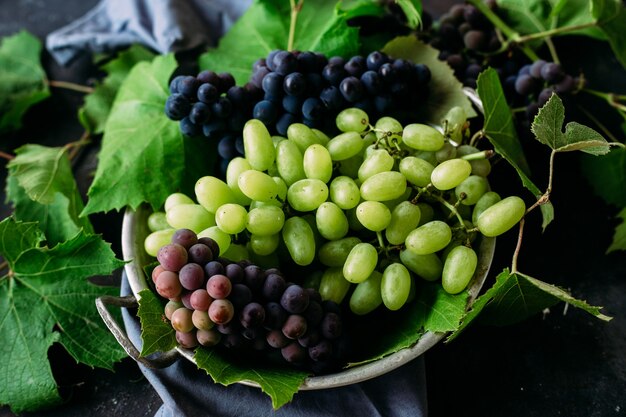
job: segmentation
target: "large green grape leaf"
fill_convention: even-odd
[[[608,153],[610,149],[608,142],[599,133],[588,127],[575,122],[568,123],[565,128],[565,132],[562,131],[563,124],[565,119],[565,111],[562,101],[558,95],[553,93],[551,97],[539,111],[531,125],[531,129],[537,140],[557,152],[581,151],[593,155],[603,155]]]
[[[6,342],[0,344],[0,404],[9,404],[15,413],[47,407],[59,402],[60,398],[48,363],[47,352],[52,343],[57,342],[63,345],[76,361],[89,365],[112,369],[113,364],[126,355],[103,324],[95,307],[94,299],[99,295],[116,293],[117,289],[110,287],[97,287],[87,281],[89,276],[109,274],[124,263],[117,260],[109,245],[96,235],[88,235],[82,232],[69,241],[57,245],[51,249],[39,246],[42,238],[41,233],[35,231],[36,224],[18,222],[9,217],[0,223],[0,253],[8,262],[9,273],[0,279],[0,339]]]
[[[255,0],[249,8],[221,39],[217,48],[210,50],[199,57],[200,69],[210,69],[217,72],[230,72],[241,86],[249,80],[253,63],[275,49],[287,49],[290,24],[290,2],[285,0]],[[302,51],[309,50],[323,53],[327,55],[352,56],[359,51],[358,28],[347,26],[347,14],[342,11],[335,0],[318,0],[316,1],[304,1],[297,17],[293,49]],[[353,12],[350,17],[355,17]]]
[[[134,65],[139,62],[152,60],[155,54],[140,45],[135,44],[128,49],[119,53],[117,57],[100,67],[108,74],[100,84],[96,85],[93,92],[85,96],[84,100],[84,104],[79,110],[79,119],[81,123],[87,131],[98,134],[103,132],[107,120],[115,97],[122,83]]]
[[[489,68],[480,74],[477,80],[477,92],[483,104],[485,119],[483,129],[484,134],[494,146],[494,150],[508,161],[517,172],[523,184],[537,199],[543,194],[536,185],[529,179],[529,168],[516,132],[511,111],[507,103],[498,75],[494,69]],[[554,218],[554,210],[551,202],[540,205],[543,218],[542,226],[544,230]]]
[[[3,39],[0,45],[0,133],[20,128],[23,114],[33,105],[49,96],[45,73],[40,63],[41,43],[37,38],[24,30],[14,35]]]
[[[599,27],[606,36],[615,55],[625,69],[626,67],[626,33],[623,31],[626,26],[626,8],[620,0],[591,0],[593,17],[596,19]]]
[[[123,82],[116,97],[106,125],[95,178],[88,192],[89,199],[82,215],[121,208],[128,206],[135,209],[143,202],[149,202],[155,211],[161,206],[167,196],[178,189],[185,169],[185,142],[177,123],[167,118],[163,111],[168,94],[168,83],[170,76],[176,67],[175,56],[171,55],[158,56],[151,62],[141,62],[135,65]]]
[[[582,168],[584,176],[590,183],[595,193],[602,197],[607,203],[615,205],[619,207],[626,207],[626,148],[613,148],[608,154],[600,158],[585,156],[582,159]]]
[[[616,251],[626,251],[626,208],[623,208],[617,217],[621,219],[621,223],[616,227],[614,236],[611,244],[607,251],[609,253]]]
[[[175,347],[177,343],[174,330],[164,314],[164,305],[156,295],[149,289],[145,289],[139,292],[138,304],[139,302],[138,314],[141,324],[141,330],[142,348],[141,355],[146,356],[156,352],[165,352]]]
[[[199,369],[205,370],[215,382],[226,386],[241,381],[251,381],[259,384],[263,392],[270,396],[273,408],[277,409],[291,401],[294,395],[309,373],[295,368],[264,361],[245,361],[235,360],[216,349],[196,348],[194,358]]]
[[[475,117],[476,113],[467,97],[463,92],[461,83],[457,80],[448,64],[438,59],[439,51],[420,41],[414,36],[398,37],[387,44],[382,50],[394,58],[402,58],[417,63],[424,64],[429,67],[431,74],[431,80],[428,87],[430,94],[422,107],[426,110],[426,114],[418,115],[418,120],[423,120],[427,122],[439,125],[451,107],[459,106],[464,109],[468,117]]]

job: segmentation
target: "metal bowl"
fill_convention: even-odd
[[[371,379],[391,371],[405,364],[421,355],[444,338],[446,333],[426,332],[415,345],[400,350],[381,359],[331,374],[307,377],[302,384],[299,390],[314,390],[338,387],[356,383]],[[124,216],[122,228],[122,248],[124,259],[130,262],[125,265],[125,271],[135,299],[139,299],[139,292],[148,288],[143,267],[154,260],[146,253],[143,246],[144,239],[149,232],[147,226],[147,217],[150,213],[148,206],[142,206],[136,211],[127,209]],[[468,289],[470,295],[468,307],[473,303],[487,276],[493,257],[495,249],[495,238],[482,238],[478,250],[478,266]],[[167,353],[166,357],[153,359],[140,358],[136,349],[129,351],[128,340],[123,345],[129,354],[135,359],[148,366],[157,367],[168,365],[179,355],[190,361],[195,363],[192,350],[179,347],[175,349],[176,353]],[[244,381],[240,383],[258,387],[257,383],[250,381]],[[103,311],[107,309],[102,306]]]

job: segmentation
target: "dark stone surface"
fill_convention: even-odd
[[[605,306],[605,313],[616,317],[609,323],[604,323],[579,310],[558,305],[543,315],[503,328],[474,326],[450,345],[440,344],[426,354],[429,407],[432,416],[565,416],[598,417],[626,415],[626,267],[626,256],[622,253],[605,256],[615,224],[615,208],[608,207],[592,194],[581,174],[577,155],[566,155],[558,157],[553,198],[557,219],[542,236],[537,217],[529,219],[520,259],[520,269],[529,274],[569,289],[575,296],[587,299],[590,303]],[[55,409],[25,415],[46,417],[75,416],[152,416],[162,402],[131,360],[127,359],[115,367],[115,372],[95,370],[77,364],[56,344],[49,353],[54,373],[68,402]],[[24,131],[3,140],[0,148],[8,152],[20,144],[30,142],[55,145],[78,139],[83,132],[75,117],[82,100],[82,94],[54,89],[52,97],[33,108],[27,117]],[[40,37],[82,15],[95,4],[96,0],[0,0],[0,36],[9,35],[23,27]],[[97,74],[88,56],[65,68],[59,67],[44,53],[43,61],[50,78],[86,84]],[[118,251],[120,215],[93,216],[94,225]],[[499,239],[496,258],[492,268],[491,279],[509,263],[515,236]],[[97,144],[86,150],[77,167],[84,188],[92,171]],[[624,73],[609,60],[602,60],[603,67],[595,70],[620,76],[603,78],[609,89],[619,81],[624,88]],[[594,65],[592,60],[578,61],[576,57],[570,59],[581,67]],[[7,407],[0,409],[0,417],[14,416]],[[3,162],[1,173],[3,182],[6,175]],[[437,11],[447,9],[437,2]],[[545,168],[541,160],[535,165]],[[3,218],[8,209],[3,206]]]

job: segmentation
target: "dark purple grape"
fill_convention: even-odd
[[[231,87],[235,86],[236,83],[234,78],[232,74],[225,72],[223,73],[218,74],[219,80],[219,89],[222,93],[226,93]]]
[[[388,57],[384,53],[377,51],[373,51],[367,56],[366,61],[366,65],[368,70],[377,71],[384,63],[388,62]]]
[[[327,340],[322,340],[317,344],[313,346],[308,348],[308,353],[310,358],[315,361],[325,361],[330,359],[333,351],[331,342]]]
[[[281,96],[283,91],[283,85],[284,77],[277,73],[273,72],[266,75],[263,79],[262,84],[262,88],[265,93],[269,93],[273,96]]]
[[[182,288],[176,272],[164,270],[157,276],[156,281],[156,290],[158,294],[165,298],[172,299],[177,297],[181,294]]]
[[[541,77],[546,81],[552,83],[556,83],[560,81],[565,75],[560,65],[555,63],[549,62],[544,65],[541,69]]]
[[[249,341],[243,337],[240,333],[233,333],[231,334],[227,334],[223,336],[221,342],[224,347],[231,349],[243,349],[248,345]]]
[[[224,268],[225,270],[224,274],[230,279],[231,283],[236,284],[243,282],[244,276],[244,272],[242,267],[239,264],[233,263],[228,265]]]
[[[568,74],[566,74],[561,81],[556,84],[555,87],[555,91],[560,94],[565,93],[569,93],[573,92],[576,88],[577,84],[576,79]]]
[[[198,100],[206,104],[210,104],[216,101],[219,97],[219,92],[217,88],[212,84],[208,83],[205,83],[200,85],[198,89],[197,96]]]
[[[478,30],[470,30],[464,35],[463,40],[464,44],[467,49],[478,51],[478,50],[482,50],[486,47],[487,43],[487,38],[486,34],[482,31]]]
[[[352,57],[344,64],[344,68],[347,73],[352,76],[360,77],[367,68],[366,60],[365,57],[356,55]]]
[[[326,107],[331,110],[337,110],[341,109],[344,105],[345,101],[339,89],[335,86],[331,86],[322,90],[320,94],[320,98]]]
[[[471,5],[465,5],[463,12],[463,16],[466,22],[470,24],[474,28],[483,28],[488,26],[489,22],[485,16],[475,7]]]
[[[308,327],[306,319],[302,316],[297,314],[293,314],[288,316],[284,323],[282,327],[282,331],[285,336],[291,339],[296,339],[302,336],[306,333]]]
[[[305,94],[307,96],[318,96],[320,92],[321,92],[325,85],[324,81],[322,77],[319,73],[306,73],[306,80],[307,88]]]
[[[261,68],[264,67],[266,67],[266,62],[267,62],[265,58],[259,58],[258,60],[254,62],[252,68],[253,72],[255,72]]]
[[[181,302],[185,308],[192,310],[193,310],[193,306],[191,304],[191,296],[192,292],[187,290],[183,290],[181,293],[180,298]]]
[[[226,97],[232,102],[233,106],[239,109],[244,109],[249,105],[250,99],[250,95],[247,90],[243,87],[239,86],[232,86],[227,90]]]
[[[241,324],[236,320],[232,320],[227,323],[223,324],[217,324],[216,323],[215,328],[219,333],[224,334],[228,334],[239,333],[241,330]]]
[[[544,89],[540,92],[538,96],[537,103],[540,107],[544,105],[550,98],[554,92],[554,89],[551,87],[549,87]]]
[[[227,298],[232,290],[232,284],[229,278],[225,275],[217,274],[210,277],[207,281],[206,285],[206,289],[208,293],[212,298],[217,299],[223,299]]]
[[[381,90],[382,86],[382,82],[377,72],[373,70],[368,70],[362,74],[360,79],[363,85],[369,94],[373,95],[377,95]]]
[[[181,268],[179,272],[179,279],[182,286],[184,288],[192,291],[198,289],[203,286],[205,277],[203,268],[199,264],[193,263],[188,263]]]
[[[281,349],[281,354],[286,361],[290,363],[300,363],[306,359],[307,351],[296,342],[293,342],[286,346]]]
[[[181,120],[187,116],[191,108],[191,104],[187,98],[181,94],[175,93],[169,96],[166,101],[165,108],[165,112],[168,118],[175,120]]]
[[[301,286],[297,285],[292,285],[285,289],[280,301],[281,306],[290,313],[298,314],[305,311],[309,303],[309,295]]]
[[[265,305],[265,318],[264,327],[268,329],[281,329],[287,317],[287,313],[281,306],[281,305],[275,302],[270,302]]]
[[[203,84],[207,83],[216,86],[218,85],[220,81],[218,74],[213,71],[209,70],[204,70],[199,73],[196,78]]]
[[[175,243],[171,243],[160,248],[157,254],[157,259],[164,269],[170,271],[177,272],[186,264],[188,259],[188,255],[186,249],[182,245]]]
[[[196,99],[198,89],[201,83],[196,77],[190,76],[186,76],[178,82],[178,92],[183,95],[189,99]]]
[[[324,315],[320,327],[323,336],[328,339],[335,339],[342,335],[342,322],[340,317],[337,313],[329,312]]]
[[[476,79],[482,70],[482,69],[481,65],[474,63],[468,65],[465,71],[465,76],[467,77]]]
[[[310,325],[309,324],[309,328],[305,334],[298,338],[298,343],[302,346],[306,348],[306,347],[310,347],[316,345],[320,340],[320,335],[318,331],[310,329]]]
[[[259,326],[264,323],[265,319],[265,310],[262,305],[256,302],[251,302],[243,307],[240,313],[239,318],[241,324],[246,328],[251,328]]]
[[[375,106],[373,100],[369,98],[366,98],[354,103],[353,107],[360,109],[364,111],[368,114],[374,114],[375,112]]]
[[[196,337],[196,331],[184,332],[176,331],[176,339],[179,345],[184,348],[191,349],[198,345],[198,341]]]
[[[324,116],[326,108],[321,100],[315,97],[308,97],[304,102],[302,106],[302,114],[304,118],[311,120],[319,120]]]
[[[226,118],[231,115],[232,111],[232,104],[227,97],[221,97],[211,104],[211,110],[214,115],[219,118],[222,119]]]
[[[287,136],[287,131],[289,126],[294,123],[296,123],[300,120],[297,117],[290,113],[284,113],[278,120],[275,127],[278,134],[282,136]]]
[[[201,243],[207,245],[215,257],[219,254],[220,250],[219,251],[219,246],[215,240],[209,237],[202,237],[198,239],[198,243]]]
[[[222,135],[226,128],[225,121],[217,119],[219,120],[214,120],[206,124],[202,125],[203,133],[205,137],[218,139]]]
[[[274,63],[274,57],[275,57],[277,53],[281,52],[281,50],[277,49],[269,52],[267,56],[265,61],[266,63],[266,65],[270,70],[274,71],[275,68]]]
[[[417,79],[419,85],[425,85],[429,83],[431,78],[431,74],[430,70],[427,65],[421,64],[416,64],[414,67],[414,72],[416,73]]]
[[[340,315],[341,313],[341,309],[339,305],[333,301],[331,300],[323,300],[321,304],[323,308],[323,310],[327,313],[331,312]]]
[[[546,63],[546,61],[542,60],[538,60],[534,62],[531,65],[529,72],[531,76],[537,79],[541,79],[541,71],[543,67]]]
[[[274,348],[282,348],[288,345],[292,341],[286,337],[280,330],[270,330],[266,336],[266,340],[268,345]]]
[[[200,125],[206,123],[210,120],[211,114],[210,107],[206,104],[202,102],[197,102],[192,106],[190,111],[189,116],[190,121],[197,125]]]
[[[320,303],[316,301],[311,300],[306,310],[301,314],[306,318],[308,323],[312,326],[318,326],[322,320],[324,315],[324,311]]]
[[[395,80],[396,76],[396,72],[391,63],[385,63],[379,68],[378,73],[380,76],[383,82],[387,83],[391,83]]]
[[[291,53],[287,51],[280,51],[275,54],[272,60],[274,66],[273,70],[280,75],[284,76],[293,72],[297,69],[297,58]]]
[[[236,148],[235,143],[235,139],[232,135],[227,135],[222,138],[218,143],[217,148],[217,152],[220,157],[225,160],[229,161],[239,155],[239,153]]]
[[[518,67],[516,62],[511,60],[505,62],[505,68],[504,66],[505,73],[513,73],[517,72],[518,75],[530,75],[530,73],[531,65],[529,64],[523,65],[518,71]]]
[[[250,328],[243,328],[241,331],[241,335],[242,333],[243,337],[249,340],[253,340],[259,338],[262,334],[262,330],[258,328],[254,328],[252,327]]]
[[[228,298],[232,303],[234,305],[235,309],[240,310],[246,305],[252,301],[252,294],[249,288],[242,284],[234,284],[232,287],[231,292]]]
[[[244,268],[244,282],[250,289],[254,293],[259,292],[263,286],[265,278],[265,272],[259,267],[255,265],[251,265]]]
[[[244,145],[243,142],[243,138],[242,136],[238,136],[235,140],[235,146],[237,151],[242,155],[246,154],[245,153]]]
[[[374,105],[376,110],[379,114],[386,114],[390,111],[393,106],[393,100],[391,96],[387,94],[375,97],[374,101]]]
[[[261,293],[266,300],[270,301],[274,301],[278,302],[286,288],[286,284],[285,279],[281,276],[277,274],[268,274],[265,279]]]
[[[180,93],[179,92],[178,87],[178,83],[186,76],[180,75],[175,77],[171,80],[171,81],[169,85],[169,90],[170,94]]]
[[[526,96],[533,92],[535,88],[535,79],[531,75],[527,74],[522,75],[518,76],[515,82],[515,91],[522,96]]]
[[[264,123],[268,125],[274,123],[278,115],[278,111],[275,105],[271,101],[267,100],[262,100],[257,103],[254,107],[253,112],[253,118],[260,120]]]
[[[284,92],[289,95],[300,95],[304,93],[307,87],[306,82],[306,77],[302,73],[294,72],[289,74],[284,77],[283,86]]]
[[[193,309],[207,312],[210,305],[213,300],[205,289],[197,289],[191,293],[190,298],[190,303]]]
[[[258,70],[254,72],[250,78],[250,84],[257,88],[261,88],[263,79],[265,78],[267,74],[271,73],[270,69],[266,67],[263,67]]]
[[[315,72],[317,69],[317,56],[312,52],[308,51],[304,51],[296,57],[298,65],[298,70],[301,72]]]
[[[392,63],[392,67],[393,67],[398,77],[404,80],[408,79],[411,75],[413,66],[410,62],[404,59],[395,59]]]
[[[189,229],[183,228],[181,229],[177,229],[172,236],[170,243],[174,244],[178,244],[182,246],[187,249],[194,245],[194,244],[198,243],[198,239],[196,233]]]
[[[189,117],[185,117],[180,121],[179,126],[181,133],[185,136],[189,137],[193,137],[198,136],[202,134],[202,130],[200,126],[192,122]]]
[[[532,120],[535,116],[537,113],[539,109],[539,105],[535,102],[531,103],[529,103],[526,109],[526,115],[527,119]]]
[[[460,54],[452,54],[447,57],[446,61],[451,68],[456,72],[463,70],[466,64],[464,59],[462,55]]]
[[[334,86],[338,86],[339,84],[345,77],[347,75],[343,67],[343,63],[339,64],[334,64],[330,62],[323,68],[322,73],[322,77],[329,83]]]
[[[351,103],[354,103],[360,100],[363,96],[365,92],[365,88],[359,79],[353,76],[350,76],[343,79],[339,85],[339,89],[344,99]]]

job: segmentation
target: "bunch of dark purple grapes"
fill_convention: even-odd
[[[335,131],[335,117],[342,110],[349,107],[362,108],[374,120],[383,115],[394,117],[400,120],[406,119],[406,109],[415,111],[423,102],[428,93],[428,86],[431,76],[429,68],[422,64],[416,64],[403,59],[394,59],[379,51],[375,51],[366,56],[357,55],[347,59],[337,56],[327,59],[324,55],[311,52],[290,52],[276,49],[254,64],[250,82],[264,91],[264,98],[254,106],[253,116],[280,135],[286,135],[287,129],[292,123],[299,123],[331,133]]]
[[[431,38],[427,41],[434,47],[440,51],[439,59],[447,62],[454,71],[456,77],[466,86],[475,88],[478,75],[482,70],[485,64],[494,65],[486,56],[499,50],[501,44],[493,25],[475,6],[467,4],[455,4],[435,22],[428,34]],[[491,9],[496,8],[495,0],[487,3]]]
[[[560,64],[541,60],[522,66],[516,74],[507,76],[504,82],[504,88],[507,100],[512,106],[526,106],[525,116],[531,120],[537,113],[539,108],[543,106],[554,92],[563,100],[567,100],[572,94],[577,92],[582,86],[585,80],[565,73]]]
[[[341,364],[342,321],[340,307],[332,301],[323,301],[318,291],[289,282],[278,269],[265,270],[248,262],[234,262],[215,256],[220,251],[216,242],[209,238],[200,238],[191,230],[179,229],[174,234],[170,243],[159,250],[157,257],[159,264],[152,272],[152,278],[159,295],[170,300],[165,307],[165,314],[176,331],[176,338],[180,345],[186,348],[193,348],[199,345],[210,347],[220,345],[230,349],[278,352],[288,362],[318,372],[324,372],[335,369]]]

